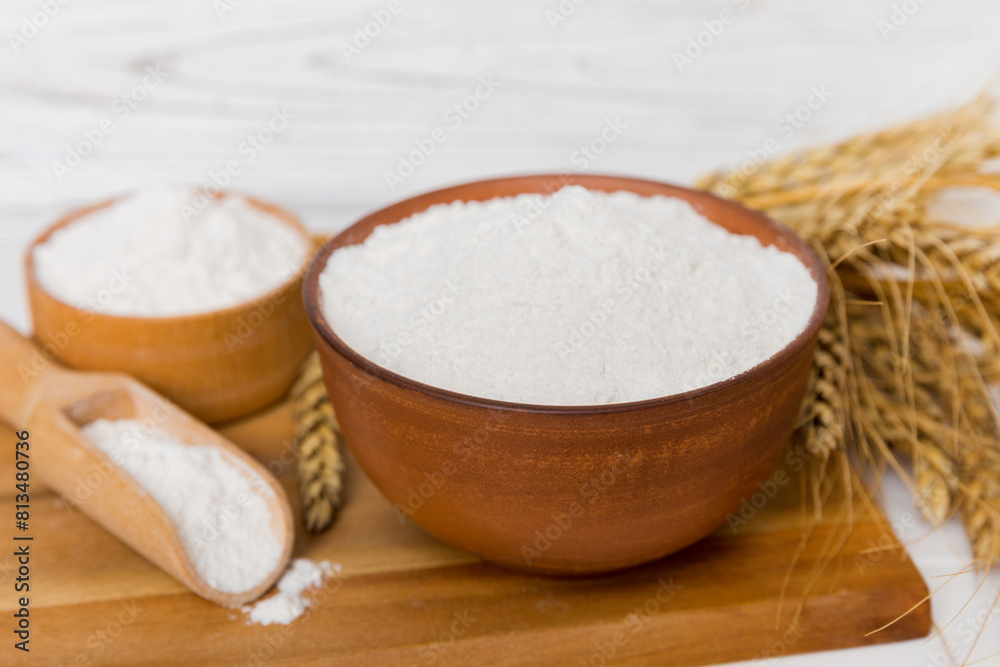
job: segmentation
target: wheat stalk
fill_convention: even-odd
[[[930,219],[927,204],[943,189],[959,185],[1000,189],[1000,175],[985,170],[984,162],[1000,155],[1000,129],[993,118],[993,101],[983,96],[958,109],[828,146],[796,152],[752,168],[712,174],[697,185],[767,212],[808,240],[829,263],[832,288],[831,309],[822,329],[800,423],[807,445],[827,458],[833,451],[848,452],[854,461],[883,469],[887,464],[905,473],[897,457],[908,458],[917,505],[937,525],[958,511],[964,521],[978,561],[984,565],[1000,559],[1000,430],[991,390],[1000,378],[1000,228],[968,229],[955,222]]]
[[[303,365],[300,375],[292,391],[295,426],[294,442],[298,456],[298,474],[305,527],[312,532],[320,532],[332,524],[340,507],[343,487],[342,478],[345,467],[342,455],[342,436],[324,385],[318,354],[314,352]]]
[[[842,449],[841,444],[845,440],[847,379],[847,358],[848,354],[842,315],[844,300],[842,288],[837,283],[831,293],[831,304],[822,328],[819,333],[806,392],[807,399],[803,402],[799,428],[803,434],[808,451],[825,459],[837,449]]]

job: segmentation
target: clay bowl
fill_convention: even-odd
[[[46,355],[74,369],[125,372],[162,394],[202,421],[216,423],[247,415],[280,399],[292,386],[299,366],[313,347],[301,297],[302,276],[310,259],[303,261],[303,267],[279,287],[255,299],[224,309],[199,314],[165,317],[132,317],[107,314],[67,304],[46,291],[36,277],[33,259],[35,247],[48,239],[56,230],[114,202],[108,201],[73,212],[56,222],[30,245],[25,262],[26,280],[36,339]],[[276,206],[248,198],[249,203],[293,228],[312,244],[312,238],[294,215]]]
[[[724,522],[774,469],[783,455],[802,400],[816,339],[830,298],[825,270],[810,248],[789,230],[757,212],[701,192],[652,181],[596,175],[540,175],[473,182],[424,194],[395,204],[365,217],[323,246],[306,277],[306,309],[314,327],[327,387],[346,439],[363,469],[398,511],[442,540],[505,566],[542,573],[571,574],[616,570],[660,558],[705,537]],[[710,220],[735,233],[748,234],[799,257],[819,285],[818,300],[806,330],[778,354],[737,377],[679,395],[614,405],[552,407],[489,400],[427,386],[380,367],[349,348],[329,325],[321,309],[319,277],[332,252],[363,240],[379,225],[390,224],[438,203],[553,191],[566,182],[602,191],[628,190],[643,195],[663,194],[685,199]]]

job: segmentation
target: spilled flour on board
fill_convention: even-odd
[[[321,586],[326,579],[337,574],[342,568],[340,564],[327,561],[316,562],[303,558],[293,561],[277,584],[277,593],[252,605],[243,606],[242,610],[248,617],[248,624],[254,623],[263,625],[280,624],[288,624],[302,616],[310,606],[310,602],[304,595],[307,591]]]

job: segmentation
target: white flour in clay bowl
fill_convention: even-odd
[[[377,365],[420,383],[472,396],[522,404],[576,406],[624,403],[683,393],[738,376],[777,354],[805,330],[817,302],[817,283],[796,255],[760,243],[754,236],[734,234],[706,219],[684,200],[660,195],[647,197],[624,191],[606,193],[568,185],[550,195],[527,194],[484,201],[440,204],[395,223],[377,227],[362,243],[339,248],[330,256],[319,278],[322,310],[331,328],[350,348]]]
[[[685,547],[711,533],[755,491],[785,453],[810,373],[812,354],[830,294],[822,263],[804,242],[765,216],[707,194],[652,181],[597,175],[542,175],[478,181],[429,193],[377,210],[340,234],[321,250],[305,282],[305,296],[332,404],[355,458],[402,519],[409,519],[443,541],[496,563],[541,574],[580,574],[611,571],[654,560]]]

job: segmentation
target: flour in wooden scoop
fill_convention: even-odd
[[[324,313],[334,332],[351,348],[375,363],[419,382],[469,395],[528,404],[583,405],[622,403],[682,393],[736,376],[777,354],[805,329],[817,300],[817,284],[798,258],[749,236],[732,234],[699,214],[684,200],[662,196],[644,197],[628,192],[603,193],[569,185],[549,196],[540,194],[438,205],[394,224],[380,226],[362,243],[334,251],[320,278]]]
[[[215,590],[227,593],[242,593],[256,587],[275,571],[281,560],[284,547],[272,527],[272,515],[268,501],[274,493],[256,472],[218,447],[183,443],[166,431],[133,419],[111,420],[100,419],[84,426],[81,432],[116,465],[135,481],[163,510],[176,529],[181,543],[201,579]]]

